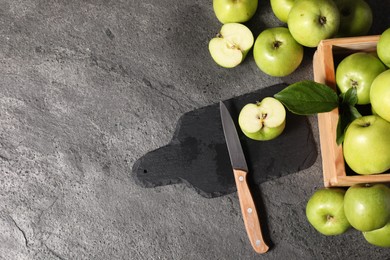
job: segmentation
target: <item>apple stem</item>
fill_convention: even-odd
[[[333,218],[333,216],[331,215],[327,215],[327,221],[331,221]]]
[[[358,82],[355,80],[351,79],[351,86],[355,88],[358,86]]]
[[[322,16],[320,16],[319,21],[321,25],[325,25],[327,21],[326,17]]]
[[[280,41],[277,41],[273,42],[273,48],[275,49],[279,48],[282,44],[282,42]]]

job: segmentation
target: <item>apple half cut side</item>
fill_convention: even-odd
[[[249,28],[244,25],[237,23],[229,23],[223,25],[220,31],[215,38],[211,39],[209,43],[209,50],[212,57],[215,62],[219,65],[226,68],[231,68],[235,67],[241,63],[245,59],[246,55],[252,47],[254,43],[254,38],[252,33]]]
[[[251,103],[247,104],[241,109],[238,120],[239,125],[243,133],[248,137],[254,140],[264,141],[273,139],[279,136],[283,131],[285,127],[286,119],[286,111],[282,103],[276,99],[272,97],[265,97],[262,101],[255,104]]]

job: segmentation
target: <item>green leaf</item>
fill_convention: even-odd
[[[343,142],[346,128],[347,128],[351,121],[349,117],[349,114],[345,111],[340,109],[340,112],[337,126],[336,133],[336,141],[339,146],[342,142]]]
[[[281,91],[275,94],[274,97],[284,104],[288,110],[295,114],[304,115],[308,115],[331,111],[339,105],[339,98],[335,91],[329,87],[323,84],[317,83],[313,81],[305,80],[290,85]]]
[[[339,118],[337,127],[336,132],[336,141],[339,146],[342,143],[344,139],[344,135],[347,128],[352,121],[362,116],[355,106],[356,105],[358,100],[356,88],[350,88],[347,92],[340,94],[341,101],[339,107]]]
[[[362,117],[362,116],[359,111],[358,111],[356,107],[352,106],[350,106],[349,108],[351,115],[351,119],[352,119],[351,123],[354,120],[360,117]]]
[[[352,106],[355,106],[357,104],[358,100],[357,91],[355,87],[351,87],[353,88],[349,88],[345,93],[340,94],[341,100],[342,98],[342,103],[344,103],[348,104]]]

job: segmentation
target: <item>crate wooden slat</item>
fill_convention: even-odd
[[[377,183],[390,182],[390,173],[385,173],[373,175],[347,175],[346,168],[342,151],[342,145],[337,146],[336,139],[336,131],[339,113],[337,108],[330,112],[318,114],[318,123],[320,138],[320,144],[322,160],[324,187],[334,187],[351,186],[360,183]],[[335,69],[335,56],[342,57],[359,51],[370,52],[376,52],[376,46],[380,35],[331,39],[324,40],[319,44],[313,58],[313,69],[314,79],[316,82],[323,83],[336,90]]]

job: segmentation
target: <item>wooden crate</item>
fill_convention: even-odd
[[[324,187],[334,187],[351,186],[360,183],[369,183],[390,182],[390,173],[385,173],[373,175],[361,175],[348,171],[348,175],[346,170],[348,167],[345,163],[342,151],[342,145],[337,146],[336,139],[336,131],[339,114],[338,108],[330,112],[318,114],[318,122],[320,138],[320,145],[322,157]],[[342,38],[323,40],[319,45],[313,57],[313,65],[314,79],[316,82],[323,83],[336,90],[335,69],[336,60],[339,60],[348,55],[359,51],[372,52],[376,52],[376,46],[379,38],[379,34],[374,36],[366,36],[360,37]]]

